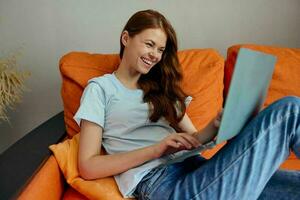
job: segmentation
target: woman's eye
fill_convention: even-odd
[[[150,43],[146,43],[147,48],[148,47],[152,47],[153,45]]]

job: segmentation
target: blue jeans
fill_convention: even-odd
[[[291,149],[300,159],[300,98],[291,96],[278,100],[263,110],[252,120],[248,123],[236,137],[232,139],[215,155],[211,159],[206,160],[200,156],[191,157],[182,162],[159,167],[154,169],[142,179],[136,190],[137,198],[144,200],[162,200],[166,199],[171,200],[195,200],[199,199],[204,200],[227,200],[282,199],[300,199],[300,171],[288,171],[278,170],[279,166],[289,155]]]

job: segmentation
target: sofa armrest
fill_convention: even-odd
[[[17,198],[19,200],[45,199],[50,200],[56,200],[61,199],[64,194],[65,186],[66,186],[66,182],[55,158],[52,154],[43,165],[42,167],[37,173],[31,180],[29,184],[28,184]]]
[[[16,198],[19,194],[31,180],[47,160],[51,154],[50,150],[48,148],[49,145],[53,144],[58,142],[65,137],[65,128],[63,112],[61,112],[42,124],[19,140],[9,148],[0,155],[0,199],[9,199]]]

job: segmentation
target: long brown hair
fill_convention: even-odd
[[[153,110],[149,118],[154,123],[164,116],[175,129],[179,130],[178,123],[184,115],[186,110],[186,107],[184,102],[186,95],[180,87],[180,82],[182,79],[182,73],[177,54],[178,47],[176,34],[172,26],[164,16],[158,12],[153,10],[144,10],[136,13],[129,19],[122,32],[127,31],[130,37],[133,37],[146,29],[153,28],[159,28],[163,30],[167,36],[166,46],[161,59],[147,74],[142,74],[138,81],[139,87],[143,90],[144,94],[143,100],[148,103],[151,108],[153,105]],[[122,59],[124,48],[120,37],[120,58]]]

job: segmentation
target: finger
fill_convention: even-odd
[[[190,149],[191,148],[195,148],[199,146],[200,144],[200,143],[197,138],[187,133],[179,133],[179,134],[188,144],[188,146],[186,146]]]
[[[182,145],[183,147],[183,145],[175,140],[169,140],[168,142],[167,140],[167,145],[170,147],[176,148],[180,148]]]
[[[178,134],[175,134],[178,136],[174,139],[179,143],[180,143],[187,149],[188,149],[192,148],[192,144],[190,144],[190,142],[182,136]]]
[[[185,145],[180,142],[174,137],[175,138],[169,138],[171,139],[167,141],[167,145],[170,147],[180,150],[186,149]]]
[[[201,145],[200,141],[194,136],[186,133],[182,134],[182,135],[193,147],[197,147]]]
[[[176,149],[180,150],[184,150],[189,149],[181,143],[179,142],[176,143],[180,146]]]

